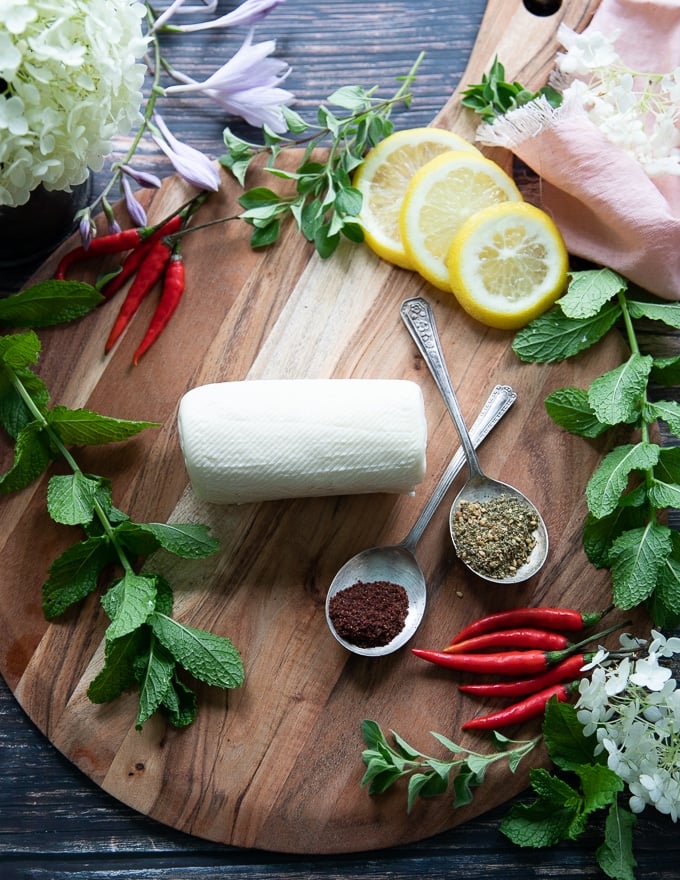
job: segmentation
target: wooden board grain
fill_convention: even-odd
[[[585,513],[584,486],[603,451],[600,447],[556,430],[545,413],[542,399],[557,386],[585,384],[622,358],[617,339],[570,363],[551,366],[522,365],[510,352],[510,335],[474,324],[450,300],[414,275],[382,263],[364,248],[346,246],[330,260],[321,262],[291,230],[274,249],[259,255],[249,249],[247,228],[230,222],[187,238],[188,290],[172,324],[137,369],[129,364],[154,304],[147,301],[112,357],[101,354],[114,312],[106,307],[73,326],[42,333],[41,370],[56,401],[122,417],[156,419],[162,426],[122,445],[78,452],[82,469],[111,477],[115,503],[139,521],[200,521],[209,524],[221,543],[221,552],[207,560],[185,562],[159,556],[148,563],[175,585],[177,618],[229,636],[241,650],[246,668],[245,687],[227,694],[203,688],[198,722],[177,732],[156,719],[134,730],[135,696],[99,708],[87,700],[86,687],[101,665],[105,618],[96,596],[48,626],[39,605],[48,562],[75,540],[72,530],[55,526],[45,512],[46,480],[2,501],[3,532],[0,538],[0,669],[22,706],[55,745],[101,787],[138,810],[181,830],[224,843],[291,852],[319,853],[370,850],[432,835],[506,800],[526,785],[526,770],[513,776],[499,766],[468,808],[454,812],[447,797],[419,804],[408,818],[403,789],[372,800],[361,787],[361,719],[371,718],[402,733],[423,751],[437,750],[430,729],[458,738],[462,720],[481,709],[472,699],[457,697],[452,677],[415,660],[407,649],[379,661],[349,656],[329,635],[324,618],[325,592],[337,568],[359,549],[403,538],[458,444],[454,427],[399,317],[399,305],[408,296],[423,295],[433,304],[446,354],[466,417],[471,420],[496,382],[512,384],[520,400],[480,452],[483,467],[525,491],[545,514],[552,542],[548,566],[531,582],[503,593],[479,583],[456,561],[447,532],[447,504],[442,505],[417,549],[430,589],[425,619],[413,644],[438,647],[462,624],[483,612],[520,604],[555,603],[593,610],[609,602],[608,573],[594,571],[581,552],[580,531]],[[270,378],[337,377],[412,378],[424,391],[429,428],[428,473],[414,497],[358,496],[214,508],[196,501],[187,485],[176,430],[176,405],[186,389],[211,380]],[[597,7],[595,0],[565,3],[559,16],[535,18],[516,0],[491,0],[464,83],[477,80],[497,52],[511,75],[533,86],[544,82],[555,51],[554,32],[560,19],[581,30]],[[153,199],[151,214],[159,219],[188,195],[183,183],[172,178]],[[226,178],[223,190],[202,209],[201,220],[233,213],[237,189]],[[472,124],[454,96],[434,122],[472,136]],[[484,748],[484,741],[467,736],[464,741]]]

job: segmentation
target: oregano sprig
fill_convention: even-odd
[[[614,446],[598,465],[586,487],[588,515],[583,532],[584,550],[593,565],[611,569],[613,603],[623,611],[644,604],[658,627],[675,627],[680,621],[680,538],[662,519],[666,509],[680,506],[680,452],[678,447],[662,447],[651,439],[651,426],[661,419],[673,436],[680,438],[680,405],[672,400],[653,400],[650,395],[651,382],[663,386],[676,383],[680,377],[680,357],[658,358],[640,352],[635,322],[640,319],[656,321],[680,330],[680,303],[660,301],[639,290],[630,288],[626,279],[607,268],[572,272],[567,292],[552,309],[532,322],[515,336],[512,349],[525,362],[557,362],[576,355],[600,341],[615,325],[622,327],[630,351],[627,361],[593,380],[587,389],[568,387],[553,391],[545,401],[547,412],[557,424],[575,435],[592,438],[621,427],[639,432],[636,440]]]
[[[346,86],[338,89],[317,110],[316,122],[311,124],[290,108],[283,108],[291,137],[284,137],[264,128],[264,145],[254,144],[239,138],[228,128],[223,132],[227,151],[220,159],[221,164],[230,170],[241,185],[245,186],[246,173],[256,157],[267,156],[266,170],[275,177],[294,182],[293,195],[280,195],[264,185],[246,190],[238,200],[245,211],[239,216],[253,226],[251,245],[256,248],[268,246],[278,240],[284,219],[292,217],[302,235],[313,244],[321,257],[328,257],[334,252],[343,236],[354,242],[364,241],[358,218],[362,203],[362,195],[351,183],[352,172],[363,160],[365,152],[394,131],[390,115],[394,106],[401,103],[409,107],[412,97],[410,89],[423,57],[421,53],[393,97],[383,98],[376,95],[377,87]],[[284,150],[304,147],[302,160],[293,172],[276,166],[276,159]],[[313,153],[317,148],[328,145],[327,152],[321,160]]]
[[[454,742],[440,733],[432,732],[432,736],[453,755],[453,759],[447,760],[426,755],[409,744],[396,731],[391,731],[393,744],[389,742],[378,723],[366,719],[362,723],[362,734],[367,747],[361,755],[366,768],[361,784],[368,785],[370,794],[381,794],[401,779],[408,778],[407,801],[407,810],[410,814],[417,797],[429,798],[444,794],[452,781],[454,797],[453,807],[460,807],[473,802],[473,788],[483,783],[488,768],[499,761],[506,762],[511,772],[515,772],[522,760],[537,746],[541,739],[540,735],[530,740],[520,741],[512,740],[494,730],[493,734],[496,750],[486,754],[470,750]]]
[[[122,441],[157,423],[113,418],[89,410],[50,405],[50,396],[44,381],[32,371],[42,348],[33,330],[0,337],[0,422],[15,445],[12,465],[0,477],[0,494],[23,489],[43,474],[54,460],[60,459],[68,465],[70,473],[52,475],[47,484],[47,510],[56,523],[82,527],[86,537],[70,547],[51,563],[42,594],[44,614],[50,621],[99,588],[106,573],[115,567],[123,571],[105,590],[100,601],[110,620],[105,636],[105,664],[87,691],[93,702],[109,702],[133,687],[140,691],[136,723],[139,727],[158,710],[175,726],[185,726],[195,720],[197,697],[184,680],[187,674],[210,685],[226,688],[236,687],[243,683],[244,673],[240,655],[229,639],[182,624],[172,618],[173,594],[170,585],[158,575],[139,569],[139,561],[160,549],[183,558],[203,558],[217,551],[218,544],[204,525],[192,523],[136,523],[113,505],[111,481],[82,471],[69,447]],[[26,296],[27,309],[32,310],[33,298]]]
[[[505,68],[496,56],[487,74],[483,74],[480,83],[471,84],[462,92],[461,104],[476,112],[484,122],[491,123],[498,117],[529,102],[542,95],[552,106],[557,107],[561,103],[562,97],[560,93],[550,86],[545,86],[534,93],[518,82],[509,82],[505,80]]]

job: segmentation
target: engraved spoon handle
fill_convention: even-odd
[[[465,454],[459,447],[441,477],[430,498],[408,534],[400,544],[403,548],[413,552],[432,516],[466,462]],[[511,387],[506,385],[496,385],[470,429],[470,435],[473,445],[478,446],[508,411],[518,397]]]

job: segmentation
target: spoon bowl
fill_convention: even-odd
[[[470,476],[453,503],[449,521],[452,541],[459,557],[466,566],[477,575],[488,581],[501,584],[513,584],[523,582],[537,573],[543,565],[547,557],[549,543],[546,525],[540,513],[529,499],[514,487],[486,475],[482,470],[467,428],[447,369],[431,307],[424,298],[416,297],[403,302],[401,308],[402,318],[430,370],[441,393],[457,429],[468,464]],[[462,559],[453,528],[453,520],[463,501],[483,503],[502,495],[509,496],[524,505],[537,521],[533,534],[535,543],[528,558],[519,566],[506,575],[493,576],[477,567],[468,559]]]
[[[399,544],[378,546],[361,551],[342,566],[331,583],[326,598],[326,619],[331,632],[338,642],[351,652],[365,656],[381,656],[394,652],[408,642],[420,625],[426,606],[426,580],[414,552],[417,544],[432,516],[465,463],[465,456],[462,449],[458,449],[452,458],[420,515],[408,534]],[[360,647],[349,642],[338,633],[331,618],[330,603],[334,596],[341,591],[349,588],[360,582],[367,584],[386,582],[403,586],[408,598],[408,612],[403,628],[388,644],[373,647]],[[516,399],[516,394],[510,387],[498,385],[494,388],[470,431],[471,442],[475,445],[479,444],[510,408]]]

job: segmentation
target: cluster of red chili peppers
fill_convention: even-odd
[[[553,697],[564,702],[574,693],[583,674],[582,669],[594,656],[581,650],[588,644],[621,627],[616,626],[576,643],[571,643],[565,633],[581,632],[599,622],[607,611],[583,614],[577,610],[548,607],[535,607],[510,610],[482,617],[461,630],[447,647],[440,651],[411,649],[415,656],[446,668],[472,673],[506,676],[512,679],[459,685],[459,690],[472,695],[522,699],[498,711],[465,721],[463,730],[492,730],[520,723],[543,714],[547,702]]]
[[[133,364],[137,365],[140,359],[159,337],[179,304],[185,289],[185,266],[181,251],[181,236],[178,235],[198,205],[196,200],[168,219],[155,226],[136,227],[95,238],[88,247],[78,246],[64,255],[57,266],[55,278],[64,281],[70,268],[79,262],[92,257],[128,252],[116,273],[106,278],[99,288],[104,297],[108,300],[134,276],[105,345],[106,354],[111,350],[148,294],[162,277],[162,290],[157,306],[144,337],[133,355]]]

